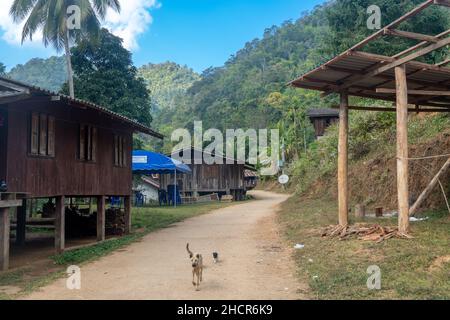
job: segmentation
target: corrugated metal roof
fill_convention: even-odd
[[[125,122],[136,129],[136,130],[150,135],[158,138],[163,139],[163,135],[155,131],[149,127],[142,124],[134,120],[128,118],[118,113],[112,111],[106,108],[96,104],[90,102],[60,94],[52,91],[35,86],[27,84],[8,78],[4,77],[0,77],[0,81],[3,81],[0,84],[0,99],[4,96],[8,96],[14,93],[20,94],[21,93],[17,87],[20,87],[29,92],[25,92],[22,94],[38,93],[49,96],[57,96],[62,99],[80,106],[97,110],[114,118]]]
[[[338,111],[334,109],[324,108],[320,108],[322,109],[312,109],[307,112],[307,116],[311,118],[322,117],[339,117],[339,111]]]
[[[382,65],[387,62],[392,61],[392,58],[363,52],[351,51],[337,57],[294,80],[290,84],[296,87],[322,91],[327,92],[341,92],[340,86],[346,83],[346,81],[355,81],[368,70],[376,65]],[[411,61],[406,64],[406,70],[409,90],[427,90],[446,91],[450,90],[450,68],[443,66],[438,67],[415,61]],[[347,89],[350,95],[378,99],[396,102],[396,94],[381,93],[375,91],[378,88],[384,88],[395,89],[395,74],[393,68],[375,76],[362,79],[350,85]],[[413,96],[409,99],[411,104],[419,104],[425,106],[445,106],[450,108],[450,96],[423,96]]]

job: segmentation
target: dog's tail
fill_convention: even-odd
[[[188,252],[190,257],[194,256],[192,255],[194,254],[190,251],[189,247],[189,243],[187,243],[186,248],[187,252]]]

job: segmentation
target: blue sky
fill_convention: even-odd
[[[136,66],[140,66],[149,62],[156,63],[167,61],[173,61],[190,67],[199,72],[211,66],[221,66],[234,53],[254,38],[261,37],[265,29],[273,25],[278,25],[289,19],[297,19],[304,10],[311,10],[315,6],[324,2],[324,0],[173,0],[160,0],[158,5],[148,0],[123,1],[123,6],[130,4],[129,13],[125,9],[123,20],[127,23],[133,20],[134,26],[126,25],[133,35],[134,45],[130,45]],[[5,39],[9,26],[9,33],[17,29],[0,22],[0,62],[4,63],[8,69],[19,63],[24,63],[33,57],[47,57],[55,54],[52,49],[44,48],[38,39],[21,47],[17,40]],[[139,10],[145,10],[144,14],[149,16],[143,18],[143,14],[132,15]],[[116,27],[127,34],[122,25]]]

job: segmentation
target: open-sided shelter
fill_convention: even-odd
[[[431,6],[436,5],[450,8],[450,0],[427,0],[416,8],[331,60],[291,82],[291,86],[322,91],[324,96],[333,93],[340,94],[339,146],[338,167],[339,215],[339,224],[344,227],[348,225],[349,200],[348,195],[348,110],[378,111],[391,111],[397,113],[397,177],[399,228],[400,234],[407,234],[409,230],[409,216],[422,200],[423,196],[419,197],[416,203],[410,208],[409,201],[408,178],[408,164],[410,160],[408,154],[408,142],[407,125],[409,112],[450,112],[450,80],[449,55],[437,64],[430,64],[417,61],[417,59],[441,49],[448,50],[450,43],[450,29],[436,35],[426,35],[402,30],[398,28],[403,22]],[[381,37],[401,37],[416,40],[417,44],[393,56],[384,56],[370,53],[362,50],[364,46]],[[365,107],[349,105],[349,96],[363,97],[395,102],[395,107]]]

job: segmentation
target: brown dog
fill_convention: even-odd
[[[189,246],[189,242],[186,247],[188,253],[192,264],[192,272],[193,278],[192,282],[194,286],[195,286],[197,291],[199,291],[200,282],[202,282],[203,270],[203,260],[202,255],[197,253],[195,254],[190,251]],[[195,281],[195,277],[197,277],[197,281]]]

